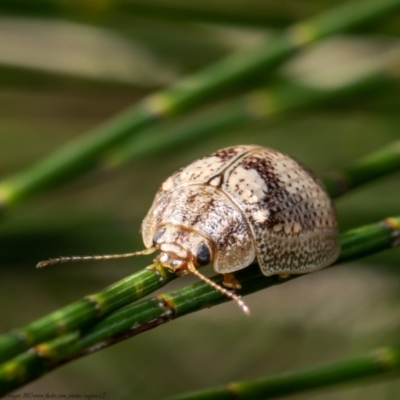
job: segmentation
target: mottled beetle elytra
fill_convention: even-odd
[[[336,217],[332,202],[320,181],[306,168],[288,156],[272,149],[254,145],[240,145],[222,149],[198,160],[174,173],[160,187],[150,209],[142,223],[141,231],[146,249],[138,252],[110,255],[74,257],[60,257],[39,263],[38,267],[69,261],[100,260],[128,257],[160,251],[155,260],[173,271],[194,274],[220,292],[236,301],[245,313],[249,313],[249,309],[237,294],[225,287],[236,289],[241,285],[232,277],[233,273],[246,267],[256,259],[264,276],[277,274],[284,275],[309,273],[328,266],[336,260],[340,250]],[[200,273],[197,268],[212,263],[215,271],[224,275],[223,288]]]

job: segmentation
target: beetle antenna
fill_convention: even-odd
[[[80,256],[63,256],[39,262],[36,266],[37,268],[41,268],[61,263],[72,262],[88,261],[93,260],[99,261],[100,260],[106,260],[122,258],[126,258],[141,255],[147,255],[152,253],[156,250],[155,246],[150,248],[136,252],[117,254],[102,255]]]
[[[242,310],[246,315],[250,315],[250,310],[249,308],[241,298],[237,295],[217,284],[199,272],[193,264],[193,263],[189,262],[188,265],[188,270],[206,283],[224,295],[235,301],[237,304]]]

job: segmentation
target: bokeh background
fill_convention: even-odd
[[[264,1],[231,0],[188,2],[178,0],[61,2],[63,1],[2,1],[0,7],[0,173],[2,178],[27,168],[56,149],[76,139],[147,95],[194,71],[199,70],[230,53],[257,44],[273,32],[341,3],[337,1]],[[39,260],[61,255],[119,253],[143,248],[139,228],[160,183],[176,169],[223,146],[253,143],[272,147],[296,157],[322,177],[400,138],[400,85],[394,74],[389,85],[372,85],[336,98],[236,127],[111,168],[107,163],[87,174],[2,211],[0,227],[0,328],[2,332],[22,325],[125,277],[148,264],[151,258],[63,265],[37,271],[34,266]],[[62,367],[15,393],[104,394],[106,399],[154,399],[186,391],[337,360],[397,342],[400,332],[400,309],[399,250],[393,250],[323,271],[246,297],[253,314],[248,319],[231,303],[198,312]],[[323,41],[291,58],[277,72],[236,85],[182,118],[189,125],[205,110],[218,110],[219,103],[259,84],[272,85],[278,82],[300,82],[311,87],[330,88],[386,65],[388,56],[400,51],[400,15],[391,15],[349,33]],[[396,174],[347,194],[336,202],[341,231],[400,214],[400,174]],[[395,379],[290,397],[298,399],[397,399],[400,392],[400,381]],[[176,118],[154,128],[160,136],[180,122]],[[162,291],[184,286],[196,279],[188,276],[175,281]]]

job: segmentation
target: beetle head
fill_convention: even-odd
[[[188,263],[192,263],[195,267],[206,265],[213,261],[214,257],[214,253],[212,243],[210,239],[186,227],[169,224],[165,224],[158,229],[154,235],[152,246],[160,250],[160,254],[156,257],[158,261],[165,266],[174,270],[182,269],[183,270],[187,269]]]

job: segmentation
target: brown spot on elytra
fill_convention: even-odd
[[[232,148],[223,149],[216,152],[212,155],[219,157],[222,161],[226,161],[231,159],[233,157],[238,153],[238,150],[234,147],[230,147]]]

